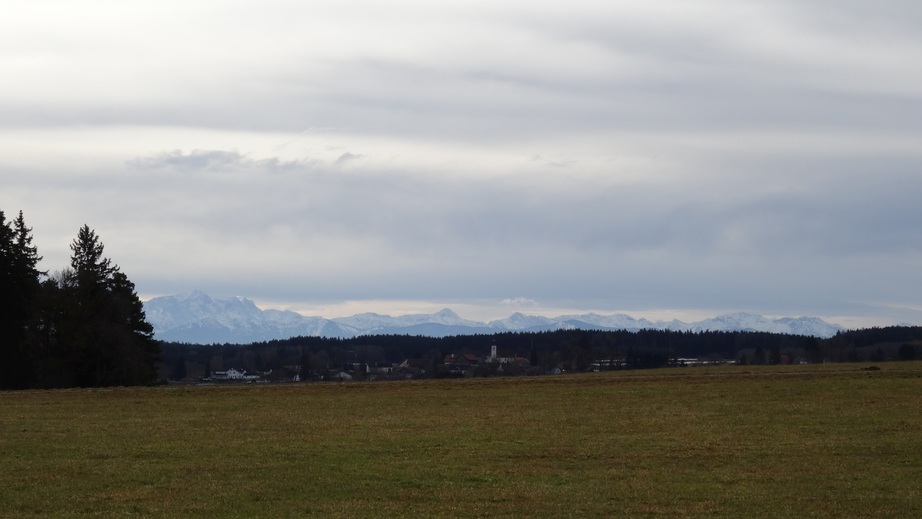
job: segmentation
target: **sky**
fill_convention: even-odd
[[[432,312],[447,306],[469,319],[498,319],[512,314],[627,313],[639,318],[692,320],[740,310],[770,316],[818,316],[847,327],[922,324],[922,35],[922,4],[917,2],[649,0],[487,1],[195,1],[36,0],[6,4],[0,24],[0,206],[9,218],[22,210],[50,273],[69,265],[70,245],[83,223],[95,229],[108,255],[136,285],[142,299],[199,290],[214,296],[246,296],[261,306],[332,318],[367,311],[395,315]]]

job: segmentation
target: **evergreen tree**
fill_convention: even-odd
[[[51,321],[52,337],[47,338],[52,350],[61,360],[53,385],[99,386],[148,384],[156,380],[156,365],[159,349],[157,342],[153,339],[153,328],[146,320],[142,304],[135,291],[135,286],[120,269],[104,256],[104,247],[94,231],[84,224],[72,245],[71,269],[60,273],[49,287],[50,310],[46,318]]]
[[[19,211],[17,218],[13,221],[14,239],[14,249],[20,264],[24,278],[29,285],[33,288],[38,285],[38,277],[44,273],[37,270],[37,264],[43,258],[37,254],[37,247],[32,245],[32,229],[26,226],[24,219],[23,212]]]
[[[39,278],[41,274],[36,267],[41,258],[32,244],[31,229],[26,226],[22,211],[13,222],[7,222],[4,213],[0,209],[0,389],[17,389],[29,387],[34,384],[36,359],[30,329],[35,313],[35,307],[40,284]]]
[[[19,304],[17,290],[17,284],[14,233],[2,210],[0,210],[0,389],[16,388],[17,384],[14,373],[18,368],[18,358],[23,340],[21,329],[24,324],[18,314]]]
[[[184,356],[180,356],[174,364],[170,374],[170,379],[176,381],[180,381],[184,380],[187,376],[186,361]]]
[[[85,225],[79,231],[77,237],[70,247],[72,251],[71,266],[77,277],[77,287],[84,295],[91,296],[108,287],[109,282],[114,274],[120,270],[117,266],[112,266],[111,261],[103,256],[104,246],[99,240],[95,232]]]
[[[766,362],[764,349],[760,343],[756,348],[752,360],[752,364],[757,365],[764,365]]]
[[[35,322],[32,331],[36,344],[37,368],[36,387],[69,387],[75,385],[70,367],[69,351],[65,350],[68,340],[61,344],[60,337],[70,337],[69,329],[76,321],[68,303],[66,287],[75,285],[73,271],[69,269],[52,274],[40,284]]]
[[[771,344],[769,356],[769,363],[773,365],[781,364],[782,357],[781,352],[781,346],[777,340]]]
[[[132,385],[152,383],[157,377],[156,366],[159,355],[158,343],[153,339],[153,326],[147,322],[142,303],[136,292],[134,283],[130,281],[124,273],[116,270],[110,279],[108,288],[106,309],[107,327],[112,344],[112,352],[116,354],[115,364],[117,368],[112,382],[119,384]]]

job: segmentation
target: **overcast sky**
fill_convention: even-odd
[[[369,311],[398,315],[450,307],[469,319],[502,318],[515,311],[548,315],[573,312],[628,313],[636,317],[692,319],[743,310],[770,316],[819,316],[850,327],[922,322],[922,6],[913,1],[501,1],[93,1],[35,0],[5,4],[0,25],[0,208],[10,217],[23,210],[48,271],[68,265],[70,244],[84,222],[97,231],[109,256],[135,282],[142,299],[200,289],[214,296],[245,295],[260,305],[331,317]]]

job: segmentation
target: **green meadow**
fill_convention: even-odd
[[[0,392],[0,517],[614,517],[922,517],[922,362],[881,363],[878,370],[862,365],[691,368],[524,378],[364,383],[166,387]]]

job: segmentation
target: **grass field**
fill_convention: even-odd
[[[531,378],[341,384],[220,386],[12,392],[0,393],[0,517],[730,517],[922,517],[922,363],[885,363],[879,371],[862,370],[860,365],[695,368]]]

